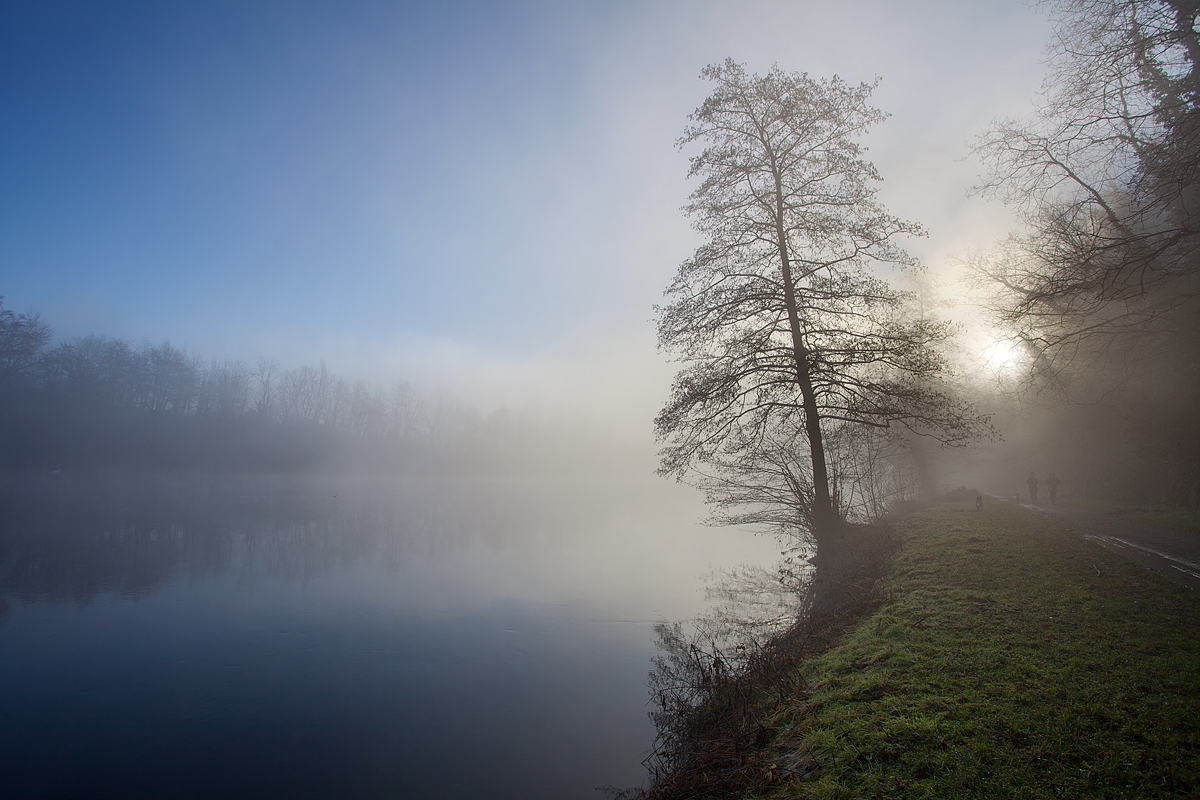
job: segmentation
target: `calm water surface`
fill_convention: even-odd
[[[0,790],[4,797],[226,797],[601,798],[595,787],[640,785],[643,758],[653,739],[646,686],[657,621],[694,617],[704,606],[704,578],[715,568],[772,561],[778,549],[772,540],[701,526],[702,505],[688,489],[652,479],[196,479],[59,477],[35,483],[8,481],[0,511]]]

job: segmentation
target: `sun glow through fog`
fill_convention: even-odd
[[[1011,340],[1002,339],[996,341],[984,348],[983,352],[988,366],[998,372],[1008,371],[1016,367],[1022,359],[1022,352],[1018,344]]]

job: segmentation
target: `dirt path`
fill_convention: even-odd
[[[1200,591],[1200,534],[1162,523],[1076,508],[1068,505],[1046,506],[1021,503],[1024,507],[1057,520],[1083,537],[1150,569],[1177,583]],[[1013,503],[1013,497],[1002,498],[993,496],[997,500]]]

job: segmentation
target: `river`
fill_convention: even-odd
[[[766,536],[702,526],[703,505],[693,490],[648,476],[488,478],[190,478],[58,475],[31,481],[8,480],[0,507],[0,739],[5,797],[600,798],[595,787],[640,785],[646,776],[641,763],[653,740],[646,683],[654,651],[654,623],[693,617],[704,609],[706,575],[742,563],[767,564],[777,556],[778,545]]]

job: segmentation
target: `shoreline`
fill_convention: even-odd
[[[829,647],[790,666],[791,691],[759,683],[755,701],[762,724],[754,743],[741,754],[740,783],[713,784],[705,796],[778,798],[1067,796],[1152,798],[1187,796],[1200,782],[1200,596],[1080,537],[1057,521],[1010,504],[976,511],[973,503],[945,502],[894,521],[903,546],[871,589],[872,601]],[[640,796],[654,799],[686,796],[665,782]]]

